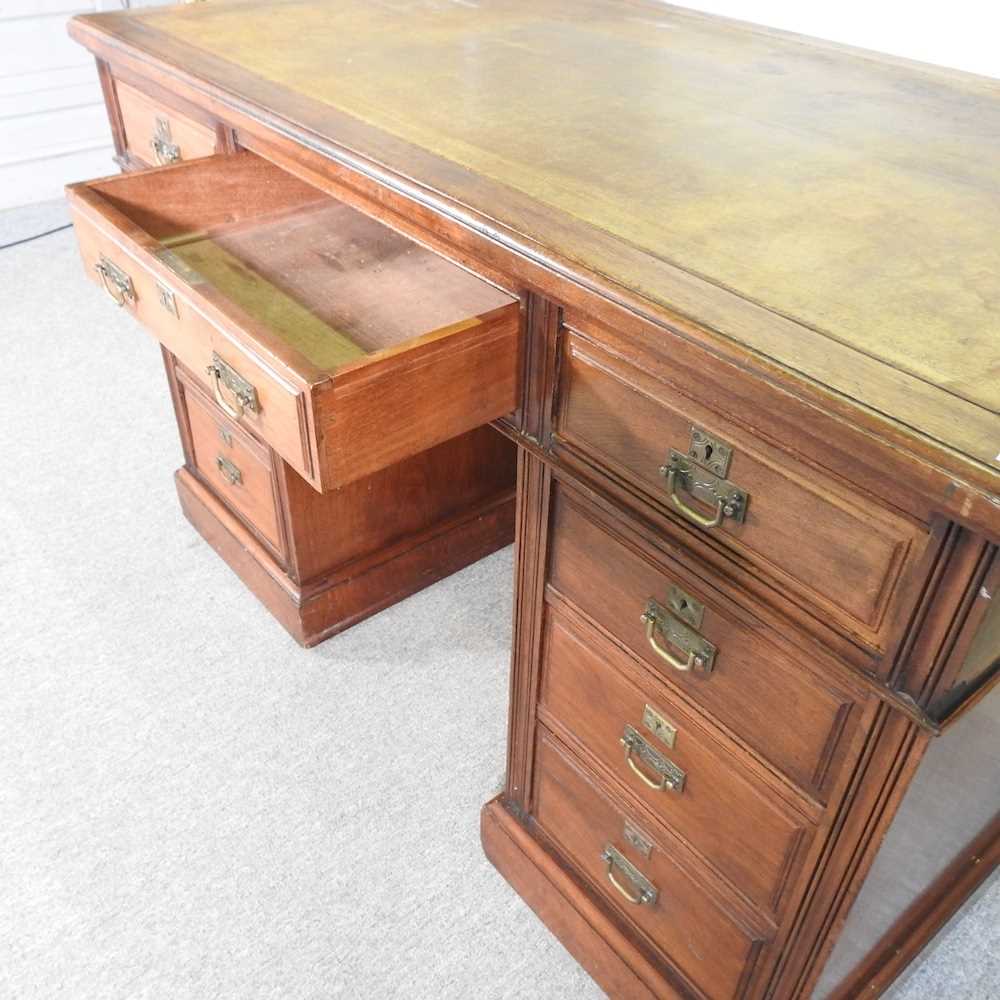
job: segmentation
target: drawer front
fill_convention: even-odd
[[[560,750],[545,730],[539,730],[535,769],[533,814],[539,825],[556,846],[622,916],[641,932],[667,961],[708,997],[727,1000],[740,996],[761,949],[762,935],[745,927],[738,915],[728,912],[723,898],[709,889],[678,862],[679,849],[674,842],[656,837],[615,804],[583,769]],[[651,889],[657,896],[638,902],[644,888]],[[629,864],[645,883],[630,876]]]
[[[554,496],[549,572],[549,585],[625,646],[661,679],[678,688],[820,801],[841,766],[860,713],[852,695],[795,660],[787,647],[772,641],[772,628],[713,588],[708,587],[659,550],[653,552],[621,522],[612,526],[599,512],[562,486]],[[712,670],[680,670],[674,665],[690,656],[669,637],[669,614],[674,587],[704,606],[700,625],[687,631],[698,642],[708,642],[715,649]],[[649,621],[645,615],[652,599],[668,615]]]
[[[131,156],[149,166],[163,165],[213,155],[216,150],[216,135],[215,130],[159,103],[133,87],[117,80],[115,87],[118,98],[126,145]]]
[[[190,460],[202,478],[224,502],[254,528],[279,556],[283,555],[282,533],[279,513],[280,505],[272,461],[268,451],[244,433],[195,387],[185,375],[178,371],[178,383],[182,391],[191,452]]]
[[[265,440],[307,479],[312,477],[312,461],[305,441],[307,434],[306,403],[302,390],[265,364],[243,344],[208,319],[165,269],[158,269],[141,250],[121,240],[113,230],[75,212],[74,224],[86,272],[114,298],[120,290],[103,276],[98,268],[111,266],[124,276],[132,290],[132,299],[125,304],[145,328],[179,360],[209,393],[215,387],[208,368],[221,362],[228,372],[252,388],[257,407],[233,409],[240,405],[225,382],[219,385],[219,393],[237,421]]]
[[[241,152],[70,186],[68,194],[87,271],[116,303],[132,312],[212,393],[221,409],[272,448],[318,490],[331,490],[366,477],[513,411],[519,399],[520,304],[517,299],[253,153]]]
[[[885,628],[904,568],[927,536],[923,528],[883,508],[748,433],[745,426],[720,417],[718,406],[704,407],[684,397],[659,380],[620,361],[583,338],[570,334],[566,341],[557,429],[558,438],[643,491],[657,506],[722,547],[734,551],[799,595],[811,606],[830,612],[831,623],[875,649],[886,648]],[[693,519],[713,519],[720,509],[705,502],[713,492],[725,495],[734,486],[744,498],[735,516],[722,516],[720,524],[706,529]],[[698,463],[683,465],[691,453],[698,454]]]
[[[774,913],[809,840],[811,827],[806,820],[778,800],[767,781],[739,761],[740,748],[717,733],[658,686],[654,693],[640,685],[640,671],[609,643],[574,628],[550,609],[546,629],[540,710],[543,720],[569,743],[581,746],[657,816],[759,906]]]

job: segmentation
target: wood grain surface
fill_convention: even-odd
[[[362,141],[361,151],[439,191],[497,221],[509,232],[649,300],[675,310],[995,471],[1000,468],[1000,348],[994,329],[1000,293],[1000,252],[995,237],[1000,221],[1000,107],[991,81],[641,2],[500,0],[487,6],[439,5],[423,0],[382,5],[346,0],[341,4],[247,2],[78,21],[77,34],[104,33],[183,66],[216,87],[265,101],[270,111],[334,141]],[[343,134],[344,114],[362,130]]]

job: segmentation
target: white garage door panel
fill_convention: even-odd
[[[66,28],[67,17],[58,15],[16,19],[0,21],[0,72],[4,76],[15,76],[34,72],[46,68],[52,69],[70,66],[93,65],[93,58],[89,52],[69,38]]]
[[[36,201],[61,197],[65,183],[113,173],[112,140],[92,55],[69,38],[66,27],[70,15],[122,8],[121,0],[0,0],[0,209]],[[173,0],[132,0],[132,7],[147,6]]]
[[[113,162],[111,147],[100,146],[92,149],[75,150],[65,156],[49,157],[33,163],[25,170],[22,164],[0,165],[0,209],[61,197],[64,185],[73,181],[109,175],[118,170]]]
[[[0,164],[20,162],[43,156],[56,154],[83,145],[91,148],[97,142],[105,146],[109,145],[106,135],[107,119],[103,104],[92,104],[84,106],[73,106],[14,117],[4,121],[0,130]]]
[[[4,145],[4,134],[12,123],[4,119],[37,115],[59,109],[102,104],[102,95],[100,85],[93,69],[90,65],[21,75],[17,77],[0,77],[0,133],[0,148]],[[103,121],[98,128],[103,132],[104,126]]]
[[[99,85],[93,65],[87,64],[59,69],[43,68],[32,72],[9,76],[0,74],[0,97],[37,92],[68,87]],[[4,29],[0,22],[0,33]]]
[[[0,5],[0,20],[11,18],[20,18],[58,14],[69,15],[93,11],[95,4],[75,2],[71,0],[1,0]],[[115,4],[114,7],[120,7],[122,4]]]

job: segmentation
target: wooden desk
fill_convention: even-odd
[[[505,0],[484,6],[346,1],[338,4],[245,2],[76,18],[70,32],[97,55],[123,176],[71,188],[85,261],[96,279],[162,341],[186,451],[177,485],[190,518],[301,641],[316,641],[504,542],[510,529],[511,450],[489,423],[517,445],[517,570],[507,789],[483,810],[483,845],[493,862],[612,997],[846,997],[878,995],[998,862],[1000,505],[1000,104],[996,82],[638,1]]]

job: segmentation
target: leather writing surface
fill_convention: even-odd
[[[983,79],[896,65],[661,7],[593,0],[513,0],[480,5],[347,1],[333,5],[314,3],[220,5],[196,15],[177,8],[145,15],[148,24],[298,93],[339,109],[722,285],[983,407],[1000,406],[1000,352],[995,330],[1000,286],[1000,104]]]

